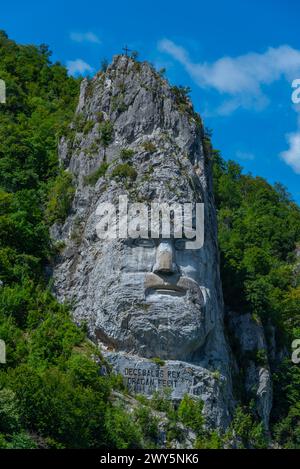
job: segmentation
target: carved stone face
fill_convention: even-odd
[[[165,386],[172,386],[174,398],[178,399],[188,392],[204,400],[206,421],[209,427],[211,422],[228,422],[229,381],[215,379],[211,372],[221,368],[221,375],[229,378],[227,346],[224,339],[222,318],[223,310],[217,243],[217,226],[212,192],[210,147],[205,137],[202,123],[189,102],[182,102],[181,95],[144,62],[138,64],[127,57],[118,56],[105,73],[97,74],[93,80],[83,80],[77,114],[95,127],[89,132],[82,132],[75,121],[69,138],[62,139],[59,152],[62,164],[74,177],[76,189],[71,211],[63,226],[54,225],[52,231],[55,241],[63,241],[65,246],[54,269],[54,291],[60,301],[69,301],[72,306],[72,315],[77,323],[86,323],[90,338],[107,350],[102,351],[115,370],[123,374],[128,386],[139,385],[135,390],[149,395]],[[163,239],[153,240],[114,239],[104,240],[97,232],[97,209],[100,203],[117,205],[122,195],[127,195],[130,203],[205,204],[204,246],[200,249],[182,249],[182,241],[171,239],[163,232]],[[110,143],[104,148],[102,136],[105,128],[112,130]],[[162,367],[149,359],[157,357],[163,359],[166,363]],[[149,373],[149,384],[144,382],[144,373]],[[89,183],[101,172],[96,184]],[[172,377],[174,384],[168,384]]]
[[[195,354],[204,344],[207,336],[214,326],[215,320],[215,312],[210,299],[209,285],[205,285],[205,271],[207,267],[205,248],[198,250],[189,250],[184,248],[184,241],[179,239],[130,239],[123,241],[108,242],[103,248],[104,257],[98,267],[110,265],[102,272],[98,272],[97,277],[102,279],[100,287],[98,284],[96,303],[102,298],[103,309],[97,312],[96,330],[98,339],[107,345],[117,349],[138,354],[145,357],[158,357],[165,359],[191,360]]]

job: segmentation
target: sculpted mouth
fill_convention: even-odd
[[[193,280],[189,278],[185,277],[178,277],[174,283],[170,283],[170,279],[167,279],[153,273],[148,273],[145,277],[144,287],[145,289],[145,297],[149,298],[153,297],[153,299],[159,295],[182,297],[187,295],[189,292],[189,297],[194,299],[199,304],[204,304],[204,298],[200,286]]]
[[[146,297],[156,294],[157,295],[183,296],[186,294],[187,290],[184,285],[179,285],[179,282],[170,283],[169,279],[167,280],[155,274],[151,273],[146,275],[145,280],[145,293]]]
[[[183,296],[186,294],[186,290],[182,288],[172,285],[166,284],[162,284],[162,285],[150,287],[151,288],[147,288],[145,293],[147,297],[148,296],[155,294],[165,295],[178,296]]]

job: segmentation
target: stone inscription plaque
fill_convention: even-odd
[[[120,352],[118,353],[108,352],[103,354],[112,365],[115,371],[123,376],[124,382],[128,389],[135,393],[139,393],[151,396],[155,391],[159,391],[169,387],[172,391],[172,398],[181,399],[187,393],[197,396],[205,394],[213,389],[216,383],[210,372],[206,369],[183,362],[177,361],[166,361],[162,364],[157,364],[150,360]]]

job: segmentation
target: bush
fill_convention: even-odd
[[[1,339],[5,341],[6,347],[6,364],[8,367],[15,366],[21,362],[26,355],[28,347],[26,339],[22,330],[18,328],[15,321],[12,316],[2,317],[0,312],[0,335]]]
[[[142,143],[142,146],[145,151],[149,153],[152,153],[156,151],[156,147],[155,144],[154,144],[150,141],[146,141]]]
[[[7,446],[8,449],[36,449],[37,445],[30,435],[24,432],[20,432],[22,433],[13,434],[11,439]]]
[[[228,442],[234,442],[233,444],[239,448],[267,448],[268,445],[264,427],[261,422],[256,421],[252,415],[246,410],[245,410],[240,406],[238,406],[235,412],[234,418],[226,435],[225,438]]]
[[[99,378],[99,363],[97,363],[81,353],[73,353],[70,357],[65,366],[68,374],[72,380],[76,385],[89,386],[94,389],[103,388],[103,378]]]
[[[180,442],[184,441],[184,430],[180,427],[178,425],[174,420],[172,420],[168,422],[167,429],[167,436],[166,434],[167,440],[167,447],[171,447],[171,443],[175,440]]]
[[[49,313],[32,334],[30,344],[30,353],[29,360],[32,364],[32,366],[38,367],[40,366],[45,367],[50,364],[55,364],[61,359],[65,360],[69,358],[74,346],[81,343],[84,337],[84,335],[77,325],[70,320],[68,313],[62,314],[57,314]]]
[[[149,402],[152,407],[156,410],[162,412],[166,412],[169,417],[174,418],[175,412],[173,403],[171,399],[172,389],[170,388],[163,388],[163,392],[159,391],[154,392],[150,401]]]
[[[178,416],[181,422],[186,426],[190,428],[198,434],[199,434],[203,431],[204,419],[202,412],[203,410],[203,402],[199,399],[195,399],[190,396],[186,394],[181,401],[178,410]]]
[[[76,385],[71,376],[55,367],[51,367],[42,372],[24,365],[10,373],[9,381],[17,396],[22,423],[45,438],[50,438],[54,443],[58,442],[65,447],[73,448],[101,447],[103,443],[107,392],[97,392],[89,386]]]
[[[122,150],[121,148],[120,156],[122,160],[130,160],[134,155],[134,151],[132,149],[128,148],[123,148]]]
[[[159,435],[159,430],[158,426],[159,420],[156,416],[153,416],[149,408],[144,406],[140,406],[134,411],[135,418],[140,427],[142,431],[143,437],[151,441],[156,441]]]
[[[179,109],[183,112],[187,112],[191,109],[190,107],[189,100],[188,98],[191,91],[190,87],[186,87],[179,85],[181,86],[173,86],[172,89],[173,94],[175,99],[175,101]]]
[[[117,179],[121,179],[119,180],[126,179],[135,180],[137,176],[137,171],[132,166],[127,163],[123,163],[125,164],[120,164],[116,166],[113,170],[111,174],[111,177]]]
[[[106,147],[111,143],[113,136],[113,127],[112,123],[108,120],[106,121],[100,122],[99,126],[100,138],[100,143],[105,147]]]
[[[80,133],[83,132],[85,125],[85,118],[83,114],[81,113],[76,113],[73,119],[73,123],[74,129],[75,131]]]
[[[35,292],[34,291],[33,284],[24,280],[22,284],[11,286],[6,286],[1,288],[0,293],[0,313],[3,315],[2,318],[11,316],[11,318],[14,318],[16,324],[20,326],[25,326],[27,317],[27,313],[33,303],[32,297]],[[4,338],[4,334],[0,337]],[[7,330],[11,330],[10,328]]]
[[[71,173],[65,171],[59,174],[52,186],[46,211],[46,216],[49,223],[59,222],[63,223],[69,212],[73,199],[75,193],[75,189],[73,183],[73,178]]]
[[[124,449],[133,449],[142,447],[142,436],[135,423],[129,415],[125,413],[121,407],[108,407],[106,413],[105,423],[106,435],[107,433],[106,439],[107,447],[111,448]]]
[[[197,439],[195,443],[195,449],[223,449],[224,447],[224,443],[220,435],[215,431],[214,431],[210,433],[204,433],[197,437]]]
[[[0,449],[8,449],[8,444],[4,436],[5,435],[0,434]]]
[[[155,357],[151,359],[152,362],[159,366],[163,366],[165,365],[165,361],[158,357]]]
[[[276,440],[283,448],[288,449],[300,449],[300,407],[299,403],[298,403],[291,407],[287,416],[274,426],[274,435]]]
[[[85,124],[83,128],[83,132],[85,135],[91,132],[92,129],[94,128],[95,122],[91,120],[88,120]]]
[[[10,389],[4,388],[0,390],[0,433],[6,433],[11,434],[18,430],[20,425],[20,418],[16,396],[14,392]]]

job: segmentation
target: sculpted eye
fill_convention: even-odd
[[[151,239],[146,239],[138,238],[133,241],[133,246],[135,246],[147,248],[151,248],[155,247],[155,241]]]

